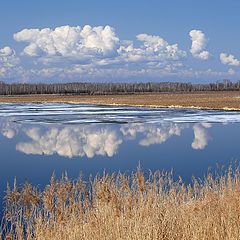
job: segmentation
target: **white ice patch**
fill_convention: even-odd
[[[53,123],[107,123],[162,123],[166,122],[179,123],[234,123],[240,122],[240,111],[221,111],[189,109],[177,109],[171,108],[167,109],[161,108],[158,109],[130,107],[117,107],[94,105],[64,104],[50,104],[0,104],[0,117],[14,117],[16,122]]]

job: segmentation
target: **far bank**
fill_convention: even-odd
[[[222,91],[220,92],[205,92],[183,93],[146,93],[136,94],[92,95],[71,95],[49,94],[18,95],[4,95],[0,96],[0,102],[3,103],[60,103],[85,104],[115,105],[133,106],[144,107],[152,107],[167,108],[171,107],[176,108],[188,108],[230,110],[240,110],[240,91]]]

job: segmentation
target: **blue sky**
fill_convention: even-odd
[[[240,33],[238,25],[240,21],[240,1],[234,0],[210,0],[194,1],[186,0],[178,1],[152,0],[144,1],[130,0],[113,1],[107,0],[84,1],[70,0],[34,0],[1,0],[0,31],[0,80],[7,82],[35,82],[110,81],[116,82],[141,81],[177,81],[208,82],[226,79],[236,80],[240,79]]]

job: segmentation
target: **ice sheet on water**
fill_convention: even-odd
[[[233,123],[240,122],[240,111],[226,111],[208,110],[186,109],[169,108],[169,109],[160,108],[158,109],[130,107],[112,106],[89,105],[71,104],[64,104],[50,103],[48,104],[0,104],[0,117],[11,117],[17,122],[40,123],[59,123],[68,124],[91,123],[132,123],[136,122],[155,123],[169,122],[182,123],[206,122],[213,123]]]

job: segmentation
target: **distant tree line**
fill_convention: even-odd
[[[164,82],[156,83],[152,82],[144,83],[82,83],[78,82],[74,83],[68,83],[40,84],[18,83],[8,84],[0,81],[0,95],[10,95],[33,94],[87,94],[91,95],[96,94],[118,94],[127,93],[160,92],[185,92],[208,91],[240,91],[240,81],[234,82],[229,81],[231,80],[225,80],[223,81],[214,83],[194,84],[190,83],[172,82]]]

